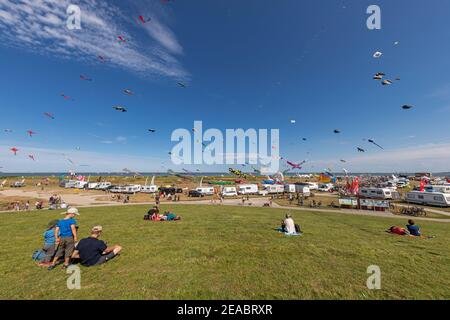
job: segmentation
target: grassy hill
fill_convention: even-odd
[[[0,217],[0,299],[437,299],[450,298],[450,224],[420,221],[424,233],[436,235],[434,239],[425,240],[389,235],[383,231],[392,224],[405,225],[405,219],[390,219],[334,214],[291,211],[295,221],[301,225],[305,233],[303,237],[287,237],[274,231],[286,211],[267,208],[214,207],[209,206],[169,206],[178,214],[183,216],[183,221],[167,223],[154,223],[141,220],[147,207],[139,206],[88,208],[80,210],[80,235],[86,236],[93,225],[101,224],[104,228],[103,239],[111,244],[118,243],[124,247],[123,255],[103,266],[91,268],[82,267],[81,290],[68,290],[66,286],[67,275],[59,267],[51,272],[35,265],[30,254],[41,245],[42,234],[48,221],[60,217],[59,212],[6,213]],[[366,288],[368,265],[379,265],[382,273],[382,289],[374,291]]]

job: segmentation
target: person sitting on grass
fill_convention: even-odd
[[[52,263],[50,262],[52,261],[56,251],[55,248],[55,244],[56,240],[55,235],[55,229],[58,222],[58,220],[53,220],[48,223],[47,228],[43,235],[44,239],[44,245],[42,249],[42,251],[45,255],[43,259],[39,262],[38,266],[47,266]]]
[[[81,264],[88,267],[103,264],[118,256],[122,249],[121,245],[116,245],[108,247],[105,242],[98,239],[101,235],[103,230],[102,226],[96,226],[92,228],[90,237],[82,239],[77,245],[75,250],[72,256],[73,259],[79,259]]]
[[[57,265],[58,260],[62,256],[64,256],[64,263],[63,268],[66,269],[69,265],[71,257],[73,253],[75,244],[77,241],[77,232],[75,216],[79,216],[79,211],[75,208],[71,208],[65,212],[61,213],[66,215],[65,219],[59,220],[54,231],[55,236],[56,240],[55,242],[58,249],[55,255],[52,264],[48,268],[48,270],[53,270]]]
[[[296,233],[295,223],[291,215],[287,214],[286,215],[284,222],[283,220],[284,224],[284,232],[288,234],[292,234]]]
[[[150,220],[155,221],[156,218],[159,217],[159,210],[158,206],[154,206],[146,213],[148,214],[144,216],[144,220]]]
[[[425,236],[421,234],[420,227],[416,225],[414,221],[410,219],[409,221],[408,219],[408,225],[406,226],[410,235],[414,237],[417,237],[425,239],[432,238],[434,238],[434,236]]]
[[[161,219],[161,217],[159,209],[156,205],[153,210],[153,212],[151,216],[151,220],[154,221],[160,221]]]
[[[410,219],[409,221],[408,219],[408,225],[406,226],[410,234],[410,235],[414,236],[419,237],[421,236],[420,227],[416,225],[414,221]]]

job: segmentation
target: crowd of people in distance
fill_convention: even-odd
[[[75,217],[80,216],[79,211],[75,208],[71,208],[66,211],[63,219],[50,221],[43,235],[44,239],[44,244],[42,249],[34,252],[33,259],[37,261],[39,266],[46,266],[48,270],[52,270],[60,264],[63,264],[63,269],[69,268],[69,265],[79,263],[84,266],[96,266],[107,262],[119,255],[122,249],[120,245],[109,246],[103,241],[99,239],[103,231],[103,226],[95,226],[91,229],[90,236],[78,241],[78,226]]]

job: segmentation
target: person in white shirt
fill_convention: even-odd
[[[294,220],[292,219],[291,215],[287,214],[285,219],[284,222],[285,228],[285,232],[289,234],[295,234],[296,232]]]

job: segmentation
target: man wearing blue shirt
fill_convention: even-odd
[[[420,227],[414,224],[416,223],[412,220],[409,220],[408,223],[407,228],[411,235],[413,236],[420,237],[421,235],[420,231]]]
[[[75,244],[78,240],[77,239],[76,220],[73,218],[80,215],[76,208],[70,208],[67,212],[61,213],[66,215],[64,219],[58,221],[55,230],[56,245],[58,249],[55,255],[52,264],[48,268],[48,270],[53,270],[56,266],[58,261],[61,256],[64,256],[64,264],[63,268],[67,268],[69,266],[70,260],[74,250]]]

